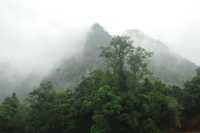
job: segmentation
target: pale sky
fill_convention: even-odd
[[[27,69],[32,69],[32,65],[36,67],[46,63],[50,63],[59,59],[64,51],[63,46],[71,53],[73,49],[77,49],[80,47],[75,43],[83,41],[84,36],[83,34],[85,30],[87,30],[89,25],[96,22],[104,26],[107,31],[113,35],[120,34],[129,29],[138,29],[155,38],[164,42],[174,51],[200,65],[200,13],[200,0],[0,0],[0,62],[8,59],[15,63],[19,67],[24,66],[28,63]]]

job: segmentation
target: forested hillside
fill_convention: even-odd
[[[190,79],[194,76],[197,66],[195,64],[188,60],[170,51],[168,47],[160,41],[154,39],[148,36],[144,33],[138,30],[129,30],[122,34],[124,36],[128,36],[132,41],[133,39],[132,46],[139,46],[144,48],[154,53],[150,59],[149,66],[150,71],[154,74],[154,76],[159,78],[166,83],[174,85],[182,86],[184,82]],[[47,78],[60,88],[73,86],[76,82],[81,80],[81,78],[97,68],[103,69],[104,66],[102,60],[99,56],[100,51],[101,47],[106,46],[110,43],[112,36],[106,31],[105,31],[103,27],[98,24],[94,24],[91,28],[90,32],[88,33],[87,40],[84,45],[84,48],[80,54],[75,57],[68,59],[63,59],[63,61]]]
[[[53,70],[47,78],[47,80],[51,80],[58,88],[68,87],[72,86],[78,82],[85,76],[92,71],[98,68],[103,68],[104,66],[103,61],[102,63],[102,58],[99,57],[101,49],[101,47],[106,46],[111,42],[112,36],[107,32],[98,24],[97,23],[92,26],[90,31],[88,33],[86,41],[83,45],[84,45],[83,49],[78,55],[65,59],[65,57],[59,66]]]
[[[0,100],[8,95],[13,92],[17,92],[20,97],[24,97],[31,91],[38,86],[41,81],[46,80],[50,80],[58,90],[62,90],[65,88],[71,88],[76,86],[76,84],[81,82],[83,77],[88,76],[88,74],[94,70],[99,69],[103,70],[106,66],[104,62],[102,57],[99,57],[102,46],[108,46],[112,38],[112,36],[100,25],[96,23],[92,26],[87,34],[86,41],[80,43],[81,48],[77,47],[77,51],[80,51],[75,55],[67,56],[67,53],[63,53],[64,57],[54,68],[54,69],[49,71],[49,74],[44,77],[37,73],[32,72],[27,75],[20,74],[17,69],[16,69],[8,63],[0,63],[0,88],[2,88],[0,91]],[[148,68],[155,78],[159,78],[164,82],[168,84],[182,86],[184,82],[191,79],[195,74],[195,70],[197,67],[195,64],[171,51],[167,46],[160,41],[154,39],[150,37],[144,33],[138,30],[129,30],[121,35],[129,36],[133,46],[139,46],[144,48],[153,53],[152,57],[150,58]]]
[[[158,77],[163,81],[170,84],[179,85],[183,85],[183,82],[188,80],[192,78],[192,75],[193,77],[195,73],[195,69],[198,67],[195,64],[188,60],[175,53],[168,48],[165,44],[158,40],[156,40],[147,35],[141,31],[137,30],[127,30],[123,35],[129,36],[132,41],[133,39],[133,45],[142,47],[148,50],[153,52],[153,55],[150,61],[149,67],[156,77]]]
[[[47,81],[42,82],[39,87],[30,92],[25,101],[19,100],[16,93],[14,93],[10,96],[5,98],[3,102],[0,105],[0,132],[3,133],[173,133],[177,131],[196,131],[200,130],[199,126],[200,122],[199,114],[200,108],[199,102],[200,94],[200,69],[196,69],[196,74],[191,80],[187,81],[183,87],[174,86],[168,85],[158,79],[154,78],[148,68],[148,62],[152,55],[152,53],[140,47],[134,47],[131,40],[126,37],[116,36],[111,39],[109,44],[102,47],[99,51],[100,56],[103,60],[102,61],[105,65],[104,69],[92,67],[95,69],[91,71],[71,88],[58,91],[53,82]]]

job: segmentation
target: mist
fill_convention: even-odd
[[[200,0],[0,0],[0,133],[122,133],[157,133],[200,132],[200,75],[200,14]]]
[[[1,1],[0,4],[0,64],[4,64],[2,66],[5,74],[6,72],[8,77],[10,77],[18,75],[18,77],[25,77],[29,74],[33,73],[42,75],[46,75],[63,57],[69,57],[71,56],[80,50],[84,43],[85,36],[89,29],[89,26],[85,25],[78,25],[74,24],[73,26],[68,24],[64,22],[57,24],[50,20],[48,20],[47,16],[37,13],[37,9],[33,6],[31,1],[19,0],[21,1],[8,0],[10,1]]]
[[[113,0],[109,1],[104,0],[100,1],[95,1],[91,0],[81,1],[75,0],[71,1],[61,0],[5,0],[7,1],[0,0],[0,66],[2,75],[12,82],[16,82],[16,79],[24,79],[31,74],[39,76],[41,79],[45,76],[61,62],[63,58],[69,58],[72,56],[77,54],[83,47],[86,37],[91,25],[96,22],[104,26],[106,31],[107,31],[112,35],[120,35],[125,31],[131,29],[138,29],[154,38],[163,42],[173,51],[197,64],[200,64],[200,55],[198,51],[200,49],[199,45],[200,41],[198,34],[200,33],[199,24],[200,18],[198,14],[198,1],[180,0],[170,0],[165,2],[158,0],[147,1],[143,0],[139,1],[134,0],[116,1]]]

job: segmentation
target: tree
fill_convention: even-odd
[[[22,115],[23,111],[22,105],[20,103],[15,93],[13,93],[12,96],[8,97],[5,98],[0,107],[0,132],[5,133],[19,133],[19,132],[23,133],[24,130],[23,123],[24,122],[23,115],[25,116],[25,114]]]
[[[52,132],[66,133],[70,132],[71,133],[75,133],[77,127],[76,126],[76,118],[78,110],[74,107],[74,99],[72,91],[68,90],[65,90],[67,91],[57,93],[56,95],[54,104],[52,110],[51,108],[51,113],[53,114],[49,120],[47,121],[49,124],[51,128]]]
[[[148,62],[147,64],[147,59],[152,56],[152,53],[151,52],[147,52],[146,50],[140,47],[135,47],[137,48],[133,48],[130,53],[128,60],[129,68],[130,66],[130,71],[132,75],[133,78],[131,79],[135,80],[139,80],[139,81],[144,79],[144,78],[149,72],[148,67],[147,69]]]
[[[50,133],[53,131],[50,129],[54,127],[50,127],[49,122],[51,118],[52,117],[49,117],[53,115],[51,111],[54,107],[55,97],[56,94],[54,90],[53,91],[53,86],[51,82],[47,81],[41,83],[39,88],[35,89],[34,91],[30,93],[29,98],[30,109],[28,121],[29,126],[27,130],[29,130],[26,132],[41,133],[46,133],[46,132]]]
[[[151,53],[143,49],[144,48],[136,47],[132,46],[132,41],[130,41],[128,37],[126,37],[114,36],[109,46],[103,48],[101,55],[103,58],[104,56],[107,65],[108,71],[110,71],[114,76],[116,78],[117,86],[119,89],[126,90],[128,87],[128,82],[127,84],[128,78],[128,77],[131,73],[131,82],[138,81],[138,80],[143,78],[146,73],[147,75],[147,66],[146,59],[151,56]],[[127,73],[129,72],[130,74]]]
[[[5,99],[0,106],[0,132],[5,133],[56,133],[54,132],[64,133],[131,133],[135,132],[140,133],[166,133],[174,131],[179,124],[179,119],[180,105],[184,97],[185,114],[192,113],[192,116],[198,116],[199,108],[200,104],[198,102],[200,95],[199,87],[200,79],[200,72],[197,71],[197,76],[185,84],[185,92],[175,86],[170,86],[163,83],[161,81],[150,76],[147,67],[147,59],[152,54],[139,47],[133,47],[127,37],[115,36],[108,47],[104,47],[101,55],[105,60],[107,64],[107,70],[96,70],[83,77],[81,82],[77,84],[76,89],[67,89],[64,91],[56,91],[51,82],[47,81],[41,82],[40,86],[31,92],[28,97],[28,101],[27,105],[22,105],[14,92],[12,96]]]
[[[185,90],[184,88],[185,93],[184,100],[184,104],[185,112],[188,117],[194,117],[198,115],[200,110],[200,101],[199,103],[200,95],[200,73],[199,69],[200,71],[199,67],[197,70],[197,74],[192,80],[185,83]]]
[[[104,86],[100,88],[96,91],[93,101],[94,111],[92,118],[94,123],[91,128],[91,133],[104,133],[111,132],[111,125],[110,127],[112,117],[115,117],[118,113],[119,115],[121,110],[122,112],[121,100],[119,96],[115,95],[111,88],[108,86]]]
[[[124,104],[123,108],[124,110],[120,115],[121,120],[123,120],[123,123],[126,123],[126,128],[128,128],[130,132],[147,133],[156,133],[171,132],[171,130],[176,128],[179,124],[179,106],[175,98],[171,96],[168,95],[167,90],[170,90],[170,88],[166,86],[162,83],[160,81],[154,80],[153,81],[146,79],[144,84],[142,88],[134,92],[134,94],[129,93],[123,100],[124,100]]]
[[[184,119],[183,120],[184,127],[187,128],[195,130],[196,129],[200,129],[198,125],[199,125],[200,121],[200,117],[199,113],[200,109],[200,102],[199,104],[200,96],[200,70],[199,67],[196,71],[196,76],[193,77],[191,81],[187,81],[184,86],[185,87],[184,89],[183,106],[184,107],[183,114]]]

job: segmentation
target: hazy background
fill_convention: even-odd
[[[30,0],[0,0],[0,63],[7,64],[14,71],[25,74],[33,71],[46,73],[57,62],[62,58],[64,53],[71,54],[81,47],[89,27],[92,23],[97,22],[104,26],[109,33],[114,34],[120,34],[129,29],[137,29],[141,30],[155,38],[165,42],[173,51],[191,60],[197,64],[200,64],[200,44],[199,46],[200,40],[199,36],[200,32],[200,17],[199,13],[200,2],[197,0],[99,0]]]

